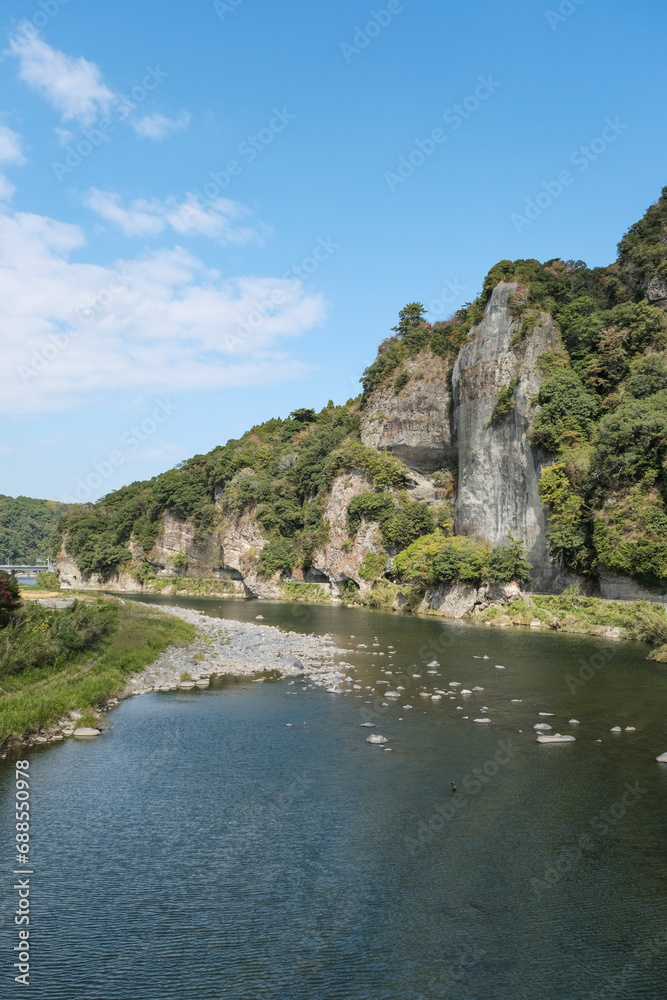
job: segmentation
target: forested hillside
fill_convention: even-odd
[[[38,559],[46,559],[53,549],[53,535],[61,515],[66,509],[66,504],[20,496],[16,498],[0,495],[0,561],[12,563],[24,562],[33,562]]]
[[[147,482],[138,482],[111,493],[97,504],[71,507],[60,520],[60,534],[81,572],[108,576],[125,563],[149,562],[165,511],[193,523],[200,538],[228,520],[251,511],[267,543],[256,556],[264,576],[309,567],[314,550],[326,543],[330,526],[322,517],[335,478],[348,469],[366,473],[369,488],[350,502],[347,519],[351,540],[362,522],[377,522],[389,560],[422,538],[406,555],[389,562],[379,553],[375,575],[451,579],[466,572],[477,580],[489,578],[488,544],[481,540],[454,543],[457,468],[448,465],[429,477],[439,492],[427,503],[407,495],[410,470],[390,453],[361,444],[360,425],[372,394],[382,390],[400,399],[414,378],[425,378],[410,361],[437,355],[448,367],[442,394],[451,392],[452,373],[460,348],[483,318],[494,289],[503,282],[516,284],[508,301],[513,321],[512,345],[517,355],[545,322],[555,322],[563,345],[537,357],[541,383],[535,399],[527,443],[541,456],[539,492],[549,525],[547,545],[555,561],[593,583],[602,567],[651,587],[663,587],[667,581],[667,529],[665,461],[667,454],[667,190],[621,240],[617,260],[608,267],[589,268],[581,261],[502,260],[489,271],[480,296],[443,323],[429,324],[422,305],[413,302],[402,311],[392,335],[380,345],[377,360],[362,374],[363,395],[338,407],[331,402],[320,412],[298,408],[286,419],[274,419]],[[510,377],[497,393],[489,428],[501,426],[515,406],[516,380]],[[518,576],[526,571],[516,562]]]

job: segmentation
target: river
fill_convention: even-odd
[[[31,994],[49,1000],[466,1000],[533,1000],[537,994],[572,1000],[594,997],[657,1000],[667,995],[667,767],[654,761],[667,747],[667,667],[646,660],[648,646],[526,630],[506,630],[352,608],[237,600],[154,598],[154,602],[200,608],[208,614],[250,622],[261,612],[265,623],[303,632],[330,633],[355,665],[361,689],[339,697],[303,682],[216,681],[207,691],[148,695],[128,700],[112,713],[113,728],[94,742],[71,741],[30,751],[33,868],[31,891]],[[13,768],[8,760],[0,770],[0,847],[3,875],[2,981],[14,996],[11,950],[14,944]],[[577,738],[566,746],[538,745],[531,727],[541,721]],[[440,702],[418,696],[422,686],[448,688],[450,680],[479,693]],[[400,701],[388,703],[365,688],[384,678],[405,688]],[[365,743],[368,733],[386,735],[392,753]]]

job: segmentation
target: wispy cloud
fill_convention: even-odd
[[[229,199],[213,198],[203,207],[194,194],[188,194],[181,203],[173,196],[163,200],[134,199],[127,208],[122,206],[119,194],[92,188],[84,198],[84,204],[107,220],[119,226],[128,237],[141,236],[158,236],[169,228],[181,235],[200,235],[227,244],[242,245],[251,242],[261,242],[269,229],[262,223],[256,220],[251,224],[243,224],[241,220],[250,220],[252,213],[245,205]]]
[[[26,162],[21,147],[21,139],[19,135],[6,126],[0,124],[0,162],[4,163],[20,165]]]
[[[90,126],[97,120],[109,117],[115,110],[122,109],[121,119],[126,121],[139,136],[158,141],[175,131],[187,128],[191,117],[186,111],[173,118],[156,111],[145,115],[128,114],[128,110],[136,109],[136,105],[106,83],[98,65],[82,57],[71,56],[50,46],[29,22],[24,21],[10,38],[8,52],[18,60],[18,75],[32,90],[47,100],[60,115],[63,122],[73,122],[82,127]],[[146,87],[141,88],[145,96],[157,86],[166,73],[151,71],[149,67],[145,79]]]
[[[0,406],[8,412],[35,412],[70,408],[98,393],[133,390],[137,392],[196,390],[270,384],[306,375],[307,367],[283,350],[281,343],[314,328],[324,317],[326,305],[320,295],[308,295],[300,281],[250,276],[226,277],[180,247],[103,265],[69,261],[69,255],[86,244],[81,228],[36,214],[0,212],[0,228],[5,236],[0,245],[0,341],[3,345],[3,363],[0,367]]]
[[[187,112],[183,112],[175,118],[171,119],[161,113],[157,112],[137,119],[131,119],[130,124],[138,135],[158,141],[166,137],[172,132],[186,129],[190,122],[190,116]]]
[[[0,125],[0,164],[21,165],[26,162],[21,147],[21,137],[7,126]],[[15,191],[15,186],[0,172],[0,202],[5,202],[9,200]]]
[[[81,126],[89,125],[97,118],[108,114],[114,100],[114,94],[104,82],[99,67],[82,57],[74,58],[48,45],[34,29],[27,32],[23,24],[17,33],[10,38],[10,51],[19,61],[19,76],[28,86],[47,100],[61,115],[64,120],[76,120]]]

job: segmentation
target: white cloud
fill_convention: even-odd
[[[7,126],[0,125],[0,163],[20,165],[26,162],[21,147],[21,137]],[[14,185],[0,172],[0,202],[6,202],[10,200],[15,190]]]
[[[21,149],[21,139],[19,135],[6,126],[0,124],[0,162],[19,165],[25,163],[25,158]]]
[[[164,138],[172,132],[186,129],[190,122],[190,115],[186,112],[182,112],[176,119],[171,119],[161,113],[157,112],[152,114],[130,120],[130,124],[138,135],[158,141]]]
[[[106,219],[118,225],[127,236],[157,236],[170,227],[180,235],[201,235],[227,244],[242,245],[253,241],[260,242],[269,229],[262,223],[255,221],[253,225],[243,225],[241,220],[250,218],[252,214],[249,208],[238,202],[222,198],[213,198],[203,207],[195,195],[189,193],[181,203],[172,196],[162,201],[158,200],[134,199],[126,209],[122,205],[118,193],[101,191],[92,187],[84,199],[84,204]]]
[[[100,67],[82,57],[73,57],[50,46],[29,21],[23,21],[9,41],[9,53],[17,58],[19,63],[19,77],[34,91],[46,99],[59,113],[64,122],[72,121],[81,127],[90,126],[97,120],[117,112],[120,120],[126,120],[139,136],[158,141],[174,131],[187,128],[191,119],[187,112],[182,112],[174,119],[157,112],[142,115],[136,114],[137,102],[132,102],[106,84]],[[147,67],[145,81],[149,91],[154,89],[167,74]],[[69,142],[68,132],[56,129],[62,144]],[[144,96],[140,101],[147,97],[147,90],[141,86]]]
[[[163,221],[155,212],[144,210],[151,207],[151,203],[144,200],[134,200],[128,210],[120,206],[120,197],[117,193],[99,191],[93,187],[84,199],[84,204],[99,214],[104,218],[120,226],[126,236],[152,236],[161,234],[166,226]]]
[[[320,295],[307,295],[300,281],[248,276],[226,278],[180,247],[157,251],[140,258],[116,261],[112,267],[69,261],[68,256],[86,243],[81,228],[33,214],[0,213],[0,230],[5,234],[0,246],[0,341],[3,346],[3,363],[0,369],[0,407],[9,412],[35,412],[70,408],[97,394],[120,390],[146,393],[271,384],[306,374],[306,367],[279,348],[282,340],[312,329],[324,317],[325,305]]]
[[[0,174],[0,202],[6,202],[10,200],[15,190],[15,186],[11,184],[3,174]]]
[[[27,22],[23,22],[16,34],[10,38],[10,52],[19,59],[19,77],[56,108],[65,120],[76,120],[83,126],[91,124],[97,117],[107,115],[114,100],[114,94],[104,82],[99,67],[83,58],[74,58],[49,46]]]

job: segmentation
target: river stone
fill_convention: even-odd
[[[552,730],[551,726],[545,723],[538,723],[533,726],[534,731],[535,730],[547,732]]]
[[[375,728],[375,724],[371,722],[365,722],[360,724],[360,727],[365,728]]]
[[[201,688],[208,688],[210,685],[210,681],[207,679],[201,679],[195,682],[196,687]]]
[[[370,744],[376,745],[380,745],[384,744],[388,742],[387,738],[381,735],[377,734],[373,734],[366,738],[366,742]]]
[[[184,681],[179,683],[179,688],[182,690],[192,690],[195,686],[195,682],[191,681]]]
[[[663,763],[667,763],[667,752],[664,753],[656,757],[656,761],[659,762]]]
[[[79,727],[73,732],[74,737],[85,738],[95,737],[100,735],[100,730],[95,728],[89,727]]]
[[[476,723],[478,723],[487,724],[491,722],[490,718],[486,717],[484,718],[479,718],[472,720]]]

